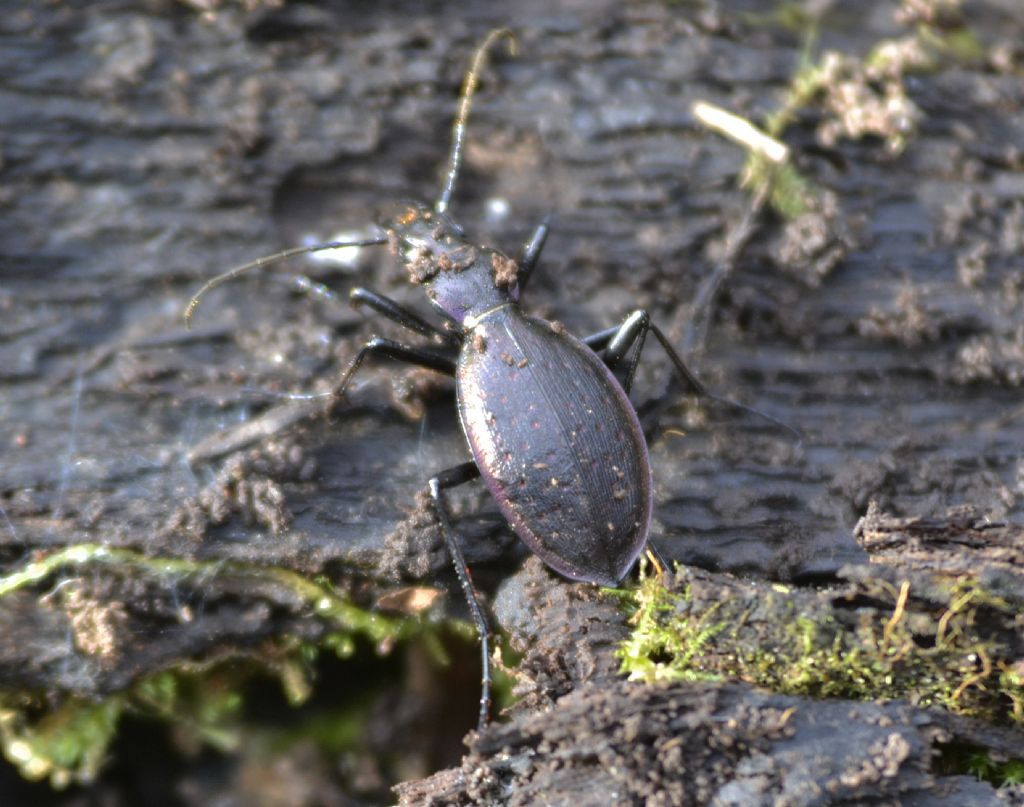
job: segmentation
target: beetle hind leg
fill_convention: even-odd
[[[481,695],[478,729],[482,729],[488,724],[491,701],[490,632],[486,617],[477,597],[470,573],[450,522],[445,491],[478,478],[481,474],[475,463],[468,462],[439,473],[428,481],[428,486],[435,512],[439,521],[446,546],[480,638],[482,662]]]
[[[582,341],[595,351],[603,351],[603,359],[607,366],[614,370],[629,356],[623,386],[628,395],[639,364],[640,358],[648,333],[653,333],[670,358],[680,379],[698,396],[706,394],[707,391],[703,384],[687,366],[658,326],[653,323],[647,311],[643,309],[637,309],[631,313],[621,325],[606,329],[590,336]]]
[[[747,413],[755,415],[791,433],[799,444],[802,439],[800,433],[790,425],[758,409],[709,391],[687,366],[666,335],[652,320],[646,310],[638,309],[631,313],[621,325],[598,332],[582,340],[594,351],[603,351],[603,360],[608,367],[614,370],[628,357],[628,363],[622,387],[628,394],[634,380],[643,347],[648,333],[652,333],[670,359],[678,376],[695,395],[722,403]]]

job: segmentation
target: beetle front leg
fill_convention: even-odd
[[[443,537],[480,638],[482,661],[482,686],[478,727],[482,729],[488,724],[491,699],[490,644],[490,633],[486,618],[478,599],[462,552],[451,526],[444,491],[480,477],[480,471],[474,462],[468,462],[442,472],[429,480],[428,486],[436,514],[440,524]]]
[[[427,321],[415,312],[401,304],[385,296],[361,287],[351,289],[349,296],[350,301],[354,306],[365,305],[380,314],[406,328],[426,336],[439,336],[447,342],[451,343],[458,340],[460,336],[457,330],[447,332]]]
[[[349,301],[355,307],[365,305],[385,317],[410,330],[425,336],[439,336],[449,343],[458,341],[461,335],[456,331],[447,332],[428,321],[404,305],[386,296],[362,287],[356,287],[349,291]],[[329,288],[305,275],[296,275],[290,281],[300,292],[314,295],[334,304],[341,304],[339,297]]]
[[[333,389],[332,394],[337,397],[343,396],[350,382],[368,355],[382,355],[396,360],[430,369],[449,376],[455,376],[455,362],[451,356],[442,352],[403,344],[389,339],[374,337],[362,347],[348,366]]]

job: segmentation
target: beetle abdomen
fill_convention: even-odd
[[[457,368],[459,415],[477,465],[510,525],[531,550],[557,571],[569,577],[607,585],[617,584],[631,567],[647,539],[652,505],[651,476],[645,440],[634,410],[622,388],[596,354],[580,342],[544,321],[526,317],[514,306],[506,306],[483,318],[466,341]]]

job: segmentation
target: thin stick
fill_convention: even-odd
[[[740,219],[727,233],[722,254],[710,275],[700,284],[691,308],[693,313],[687,326],[683,341],[683,350],[688,355],[701,355],[705,348],[716,301],[721,288],[732,271],[738,257],[757,228],[758,217],[770,194],[770,183],[765,183],[747,204],[743,214]]]
[[[770,196],[771,182],[765,182],[757,191],[747,206],[741,219],[727,232],[723,253],[713,271],[700,286],[691,309],[693,313],[684,335],[683,348],[688,355],[703,352],[707,338],[715,302],[721,288],[733,268],[737,258],[756,229],[758,216]],[[769,135],[744,118],[705,101],[696,101],[692,107],[692,112],[701,123],[744,147],[748,152],[762,156],[775,165],[785,164],[789,158],[789,149],[785,144]]]
[[[719,107],[703,101],[696,101],[691,108],[694,116],[706,126],[745,147],[748,151],[760,154],[774,163],[781,165],[789,159],[789,149],[785,144],[756,127],[748,120]]]

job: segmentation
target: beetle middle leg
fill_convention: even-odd
[[[463,554],[450,524],[445,494],[445,490],[455,487],[478,478],[481,474],[475,463],[467,462],[442,472],[430,479],[428,485],[434,508],[441,527],[443,537],[480,638],[482,661],[482,686],[478,726],[481,730],[488,722],[491,699],[490,644],[490,632],[484,612],[477,597]]]
[[[337,397],[343,396],[349,384],[367,356],[383,356],[436,371],[445,375],[455,376],[455,359],[446,351],[412,346],[381,337],[374,337],[365,343],[348,366],[330,393]]]

